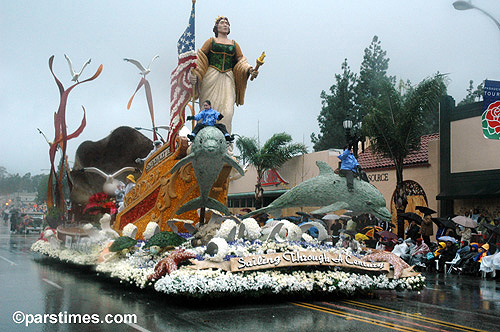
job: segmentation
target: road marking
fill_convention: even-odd
[[[416,320],[424,321],[426,322],[430,322],[452,328],[459,329],[464,331],[468,331],[487,332],[487,331],[452,323],[418,315],[404,312],[383,307],[366,303],[356,301],[352,300],[347,300],[343,303],[346,303],[362,307],[369,309],[377,310],[401,316],[410,317]]]
[[[12,265],[16,265],[18,264],[2,256],[0,256],[0,258],[8,262]]]
[[[151,331],[144,328],[136,324],[132,323],[124,323],[139,331],[144,332],[151,332]]]
[[[62,287],[56,283],[52,281],[45,278],[42,278],[43,281],[59,289],[63,289],[63,287]]]
[[[390,330],[394,331],[394,330],[406,332],[421,332],[421,329],[415,329],[408,327],[403,326],[394,324],[389,322],[383,322],[373,319],[355,315],[344,312],[331,309],[323,307],[317,306],[307,303],[296,303],[292,302],[292,304],[303,307],[309,309],[318,311],[342,317],[348,320],[354,320],[364,322],[373,325],[384,327]]]
[[[423,328],[427,331],[431,330],[442,331],[446,331],[439,327],[433,327],[426,325],[419,324],[410,320],[406,320],[402,319],[394,318],[387,316],[382,315],[367,311],[364,311],[359,309],[355,309],[351,307],[344,306],[333,304],[334,303],[325,302],[326,305],[335,307],[341,309],[357,312],[364,313],[362,314],[378,317],[384,319],[400,322],[400,323],[412,325],[417,326]],[[432,322],[429,323],[433,324]],[[412,319],[412,317],[409,318]]]

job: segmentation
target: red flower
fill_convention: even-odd
[[[495,101],[497,102],[491,103],[488,107],[487,112],[485,117],[488,123],[488,126],[494,129],[496,133],[500,133],[500,101]]]
[[[89,198],[89,202],[86,206],[82,212],[87,213],[94,215],[100,213],[104,213],[115,214],[117,211],[115,203],[106,193],[102,192],[93,195]]]

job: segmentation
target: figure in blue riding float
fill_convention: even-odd
[[[199,113],[194,116],[187,116],[185,120],[193,120],[198,121],[202,120],[202,123],[197,123],[193,130],[191,134],[186,136],[192,141],[193,141],[197,133],[202,129],[207,126],[214,126],[220,130],[224,134],[226,141],[231,142],[234,140],[234,137],[228,133],[225,125],[221,123],[217,123],[217,121],[222,119],[223,115],[211,107],[211,103],[209,100],[205,100],[203,104],[203,110]]]

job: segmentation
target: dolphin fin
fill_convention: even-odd
[[[325,162],[321,161],[316,161],[316,164],[319,169],[320,174],[318,175],[324,175],[334,173],[333,169]]]
[[[193,210],[204,207],[213,209],[219,211],[225,215],[229,215],[230,213],[227,207],[218,201],[210,197],[204,202],[201,197],[198,197],[189,201],[183,205],[177,210],[176,214],[179,215],[185,212]]]
[[[339,210],[341,209],[345,209],[349,208],[349,204],[345,202],[340,201],[324,207],[311,212],[311,213],[318,214],[326,213]]]
[[[192,161],[190,160],[194,158],[193,154],[189,154],[189,155],[185,157],[179,161],[174,165],[170,171],[171,174],[175,173],[181,167],[186,164]]]
[[[238,163],[232,158],[228,155],[227,154],[223,156],[223,161],[225,162],[234,168],[243,176],[245,175],[244,171]]]

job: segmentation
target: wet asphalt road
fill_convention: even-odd
[[[0,285],[2,292],[0,299],[0,331],[216,331],[308,331],[500,331],[500,285],[498,280],[466,276],[427,274],[427,289],[419,293],[396,292],[390,291],[378,292],[371,298],[340,299],[314,302],[266,301],[249,303],[223,302],[191,303],[183,300],[167,298],[152,292],[145,292],[132,287],[127,287],[113,280],[104,280],[91,271],[59,264],[43,259],[35,259],[29,248],[39,235],[10,235],[6,224],[0,224]],[[93,315],[98,313],[100,320],[108,314],[137,314],[137,323],[124,324],[108,323],[86,324],[64,323],[64,318],[73,313]],[[18,311],[27,314],[48,314],[59,315],[62,323],[51,323],[49,316],[46,323],[17,324],[13,323],[13,314]]]

